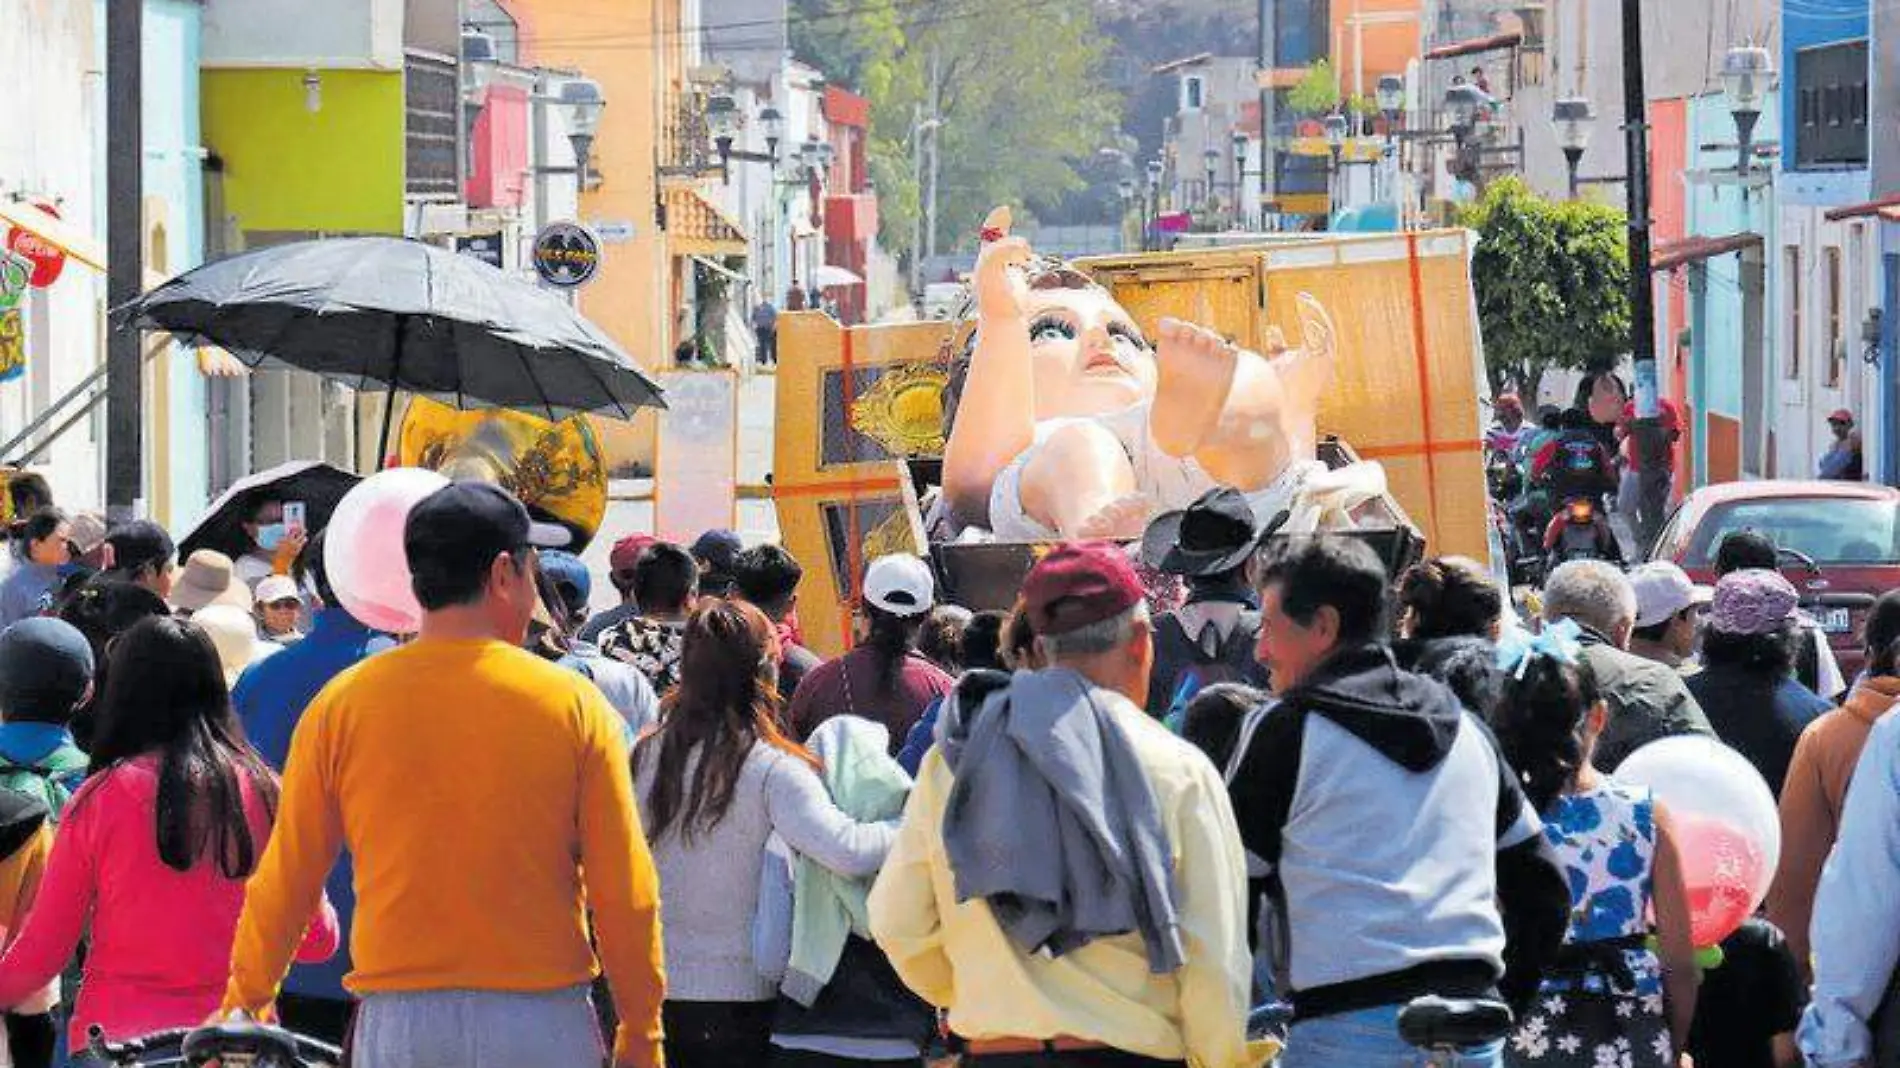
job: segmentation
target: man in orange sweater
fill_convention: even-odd
[[[352,1037],[357,1068],[428,1062],[598,1068],[603,1054],[588,991],[595,969],[588,913],[621,1024],[611,1059],[616,1068],[656,1068],[662,1063],[660,1012],[664,996],[657,877],[637,816],[620,720],[587,680],[521,649],[536,597],[533,546],[565,540],[565,532],[532,524],[522,504],[492,485],[458,482],[421,501],[407,519],[404,547],[425,617],[417,641],[370,658],[332,681],[306,712],[291,742],[276,829],[247,891],[224,1008],[258,1015],[268,1010],[340,848],[347,846],[354,859],[358,896],[348,988],[362,1000]]]

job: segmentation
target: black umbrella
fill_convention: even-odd
[[[305,505],[307,530],[312,534],[326,528],[340,499],[361,480],[360,476],[318,461],[296,461],[240,479],[211,503],[203,519],[179,542],[178,555],[181,561],[198,549],[212,549],[235,559],[252,550],[251,539],[241,526],[261,501],[301,502]]]
[[[665,407],[660,390],[611,339],[556,295],[471,258],[416,241],[388,236],[308,240],[240,254],[187,271],[115,311],[122,326],[169,331],[185,343],[219,345],[253,367],[270,363],[321,374],[363,388],[390,392],[377,456],[386,458],[394,391],[405,390],[460,407],[501,407],[558,420],[580,412],[630,419],[641,406]]]

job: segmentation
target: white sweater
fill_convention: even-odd
[[[712,829],[686,836],[677,822],[651,846],[661,885],[663,938],[669,1001],[766,1001],[776,997],[775,984],[762,976],[752,954],[752,931],[758,904],[759,878],[768,839],[774,831],[801,854],[842,875],[861,878],[877,873],[896,835],[896,823],[860,824],[836,808],[818,775],[795,757],[761,743],[748,754],[727,812]],[[644,826],[652,826],[650,798],[657,772],[660,737],[645,744],[635,765],[635,787]],[[700,753],[692,753],[682,780],[690,786]]]

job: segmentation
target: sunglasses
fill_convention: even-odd
[[[266,603],[265,608],[284,610],[301,609],[302,605],[301,599],[294,597],[280,599]]]

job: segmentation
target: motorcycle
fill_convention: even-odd
[[[1603,560],[1620,566],[1625,562],[1620,545],[1599,501],[1590,497],[1579,496],[1568,499],[1547,527],[1543,540],[1547,572],[1573,560]]]

